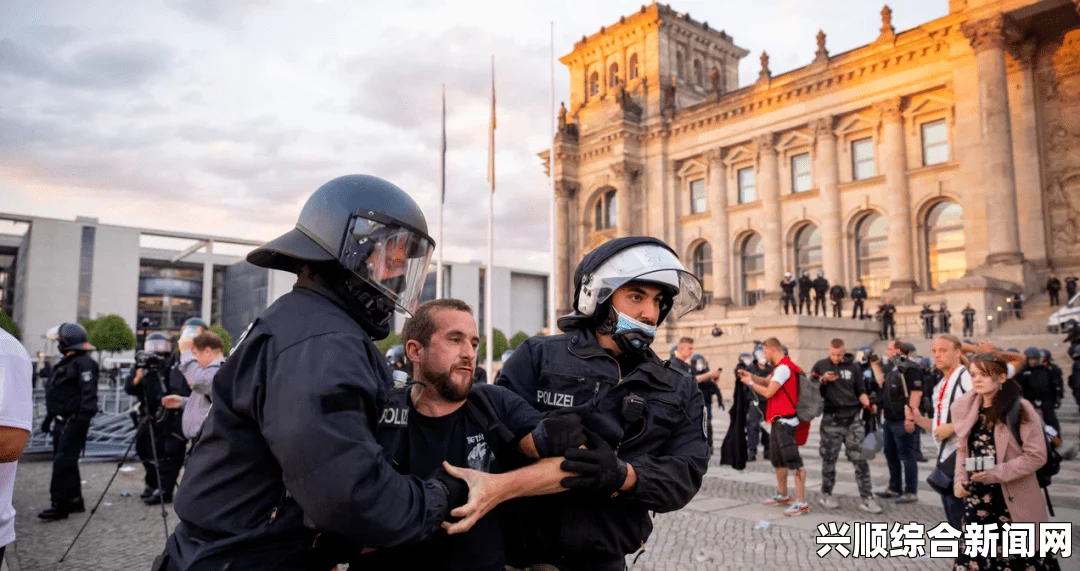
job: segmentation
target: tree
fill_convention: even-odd
[[[510,348],[516,350],[523,342],[529,338],[529,335],[521,331],[519,331],[510,339],[509,344]]]
[[[507,340],[505,335],[500,329],[494,328],[492,337],[494,349],[493,356],[493,360],[499,360],[504,352],[510,349],[510,345]],[[486,359],[486,336],[481,338],[477,351],[477,358],[478,364],[482,364]]]
[[[18,326],[10,316],[0,307],[0,329],[1,329],[7,332],[17,339],[21,339],[21,333]]]
[[[82,324],[87,330],[89,343],[95,347],[99,353],[103,352],[111,354],[136,348],[136,338],[134,333],[123,318],[118,315],[108,315],[92,320],[83,320]]]
[[[217,334],[221,339],[224,346],[223,354],[227,356],[231,352],[232,344],[231,337],[228,331],[223,328],[220,324],[215,324],[210,327],[210,331]]]
[[[381,354],[385,355],[385,354],[392,346],[402,344],[402,338],[396,333],[392,331],[385,339],[375,342]]]

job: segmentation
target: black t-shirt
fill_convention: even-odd
[[[860,367],[850,359],[846,359],[839,364],[835,364],[828,357],[817,362],[811,370],[811,375],[822,379],[827,372],[834,372],[837,376],[836,380],[829,382],[822,382],[820,391],[824,401],[824,412],[834,413],[851,409],[858,410],[861,406],[858,396],[868,394]]]
[[[466,412],[466,405],[446,416],[434,418],[419,414],[409,398],[408,432],[399,445],[406,449],[397,453],[396,458],[407,460],[396,467],[398,471],[427,479],[435,475],[444,460],[453,465],[470,468],[489,473],[503,472],[481,430]],[[376,551],[365,555],[358,560],[357,567],[367,570],[399,570],[408,569],[441,570],[502,571],[505,559],[500,510],[496,507],[464,534],[449,536],[440,531],[424,544]],[[523,399],[499,387],[492,387],[487,393],[496,415],[516,437],[525,436],[543,415],[534,411]]]
[[[886,420],[904,420],[904,406],[910,402],[909,396],[905,395],[904,387],[898,382],[894,382],[894,375],[889,371],[885,376],[885,385],[879,393],[879,398],[884,400],[884,416]],[[897,366],[906,385],[908,395],[915,391],[924,391],[925,378],[917,366],[910,366]]]

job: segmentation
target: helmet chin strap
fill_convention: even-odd
[[[610,335],[622,353],[646,353],[655,339],[654,335],[642,329],[636,327],[620,331],[618,329],[620,314],[609,301],[604,303],[607,307],[606,316],[596,329],[597,334]]]

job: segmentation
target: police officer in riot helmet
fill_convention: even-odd
[[[408,376],[409,372],[409,369],[406,364],[404,345],[398,344],[389,348],[385,355],[387,364],[391,369],[392,371],[404,371]]]
[[[1060,425],[1056,413],[1055,403],[1058,399],[1058,393],[1053,376],[1053,371],[1043,363],[1043,354],[1037,347],[1029,347],[1023,352],[1027,362],[1014,378],[1021,386],[1023,393],[1023,397],[1033,404],[1042,413],[1044,425],[1051,426],[1060,434]]]
[[[785,272],[784,277],[780,284],[782,292],[782,304],[786,315],[791,311],[799,311],[796,305],[795,290],[798,284],[793,278],[791,272]]]
[[[670,313],[678,317],[697,307],[702,295],[700,281],[686,270],[667,244],[652,237],[622,237],[607,242],[585,256],[574,273],[573,313],[560,318],[558,325],[565,334],[531,338],[518,347],[496,378],[496,384],[510,388],[541,410],[579,413],[589,436],[588,449],[567,449],[562,469],[584,475],[562,480],[570,492],[515,506],[520,524],[508,540],[508,563],[517,567],[550,563],[561,569],[624,569],[624,556],[642,548],[653,527],[648,511],[669,512],[685,506],[699,489],[708,459],[703,398],[692,377],[670,368],[651,349],[658,327]]]
[[[70,513],[85,512],[84,501],[81,494],[81,478],[78,466],[78,458],[85,444],[91,419],[97,412],[97,398],[99,366],[87,353],[96,350],[88,341],[87,331],[80,324],[64,323],[48,331],[46,337],[57,342],[61,357],[46,384],[46,412],[41,431],[52,435],[54,454],[50,490],[51,507],[37,514],[40,519],[51,521],[67,518]]]
[[[181,414],[177,411],[167,411],[162,404],[162,399],[169,395],[189,396],[191,392],[182,374],[172,375],[176,363],[169,340],[162,333],[151,333],[145,338],[143,351],[136,354],[136,366],[125,382],[125,392],[138,398],[138,406],[133,415],[133,420],[138,428],[135,448],[145,470],[145,486],[141,497],[146,504],[152,505],[163,502],[170,504],[183,461],[187,442],[183,434]]]
[[[387,462],[374,436],[379,411],[393,385],[390,371],[373,341],[387,337],[395,310],[408,314],[416,308],[434,245],[421,209],[402,189],[375,176],[347,175],[327,182],[308,197],[294,229],[248,254],[250,264],[299,274],[295,287],[260,314],[239,339],[214,381],[212,408],[187,461],[184,478],[174,508],[180,520],[156,569],[328,569],[347,558],[349,549],[357,545],[375,549],[423,541],[440,528],[452,508],[464,504],[469,486],[441,471],[427,481],[397,473]]]
[[[826,299],[830,286],[829,282],[824,276],[824,271],[820,269],[817,272],[817,277],[813,280],[812,285],[814,292],[814,315],[823,315],[828,316],[828,312],[826,306]]]

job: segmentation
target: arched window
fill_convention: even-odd
[[[926,223],[927,264],[930,287],[936,290],[942,282],[961,277],[967,272],[962,207],[953,201],[942,201],[934,205],[928,213]]]
[[[871,212],[862,217],[856,225],[855,238],[855,250],[856,268],[855,275],[862,280],[870,297],[877,297],[889,285],[888,222],[886,218],[876,213]]]
[[[755,233],[746,238],[742,244],[741,253],[743,306],[753,306],[765,296],[765,266],[764,245],[761,236]]]
[[[600,92],[600,88],[599,77],[598,72],[594,71],[590,76],[589,81],[589,95],[598,95]]]
[[[692,262],[693,273],[702,281],[703,295],[702,306],[707,305],[711,302],[713,288],[712,253],[710,244],[703,241],[693,249]]]
[[[693,62],[694,81],[697,86],[702,86],[704,82],[702,65],[700,60],[695,59]]]
[[[612,63],[609,68],[608,87],[616,87],[618,84],[618,73],[619,69],[617,63]]]
[[[815,275],[817,270],[822,268],[821,229],[815,225],[807,224],[798,229],[794,241],[795,264],[796,276],[802,275],[803,271],[808,271]],[[829,276],[834,280],[839,280],[839,276]]]
[[[630,80],[637,79],[639,75],[638,66],[638,58],[637,54],[633,54],[630,58],[628,64],[628,76]]]
[[[617,214],[616,191],[612,189],[608,191],[602,196],[598,198],[594,207],[594,229],[598,231],[616,227],[617,223]]]
[[[684,79],[684,57],[682,52],[676,52],[676,75],[679,80]]]

